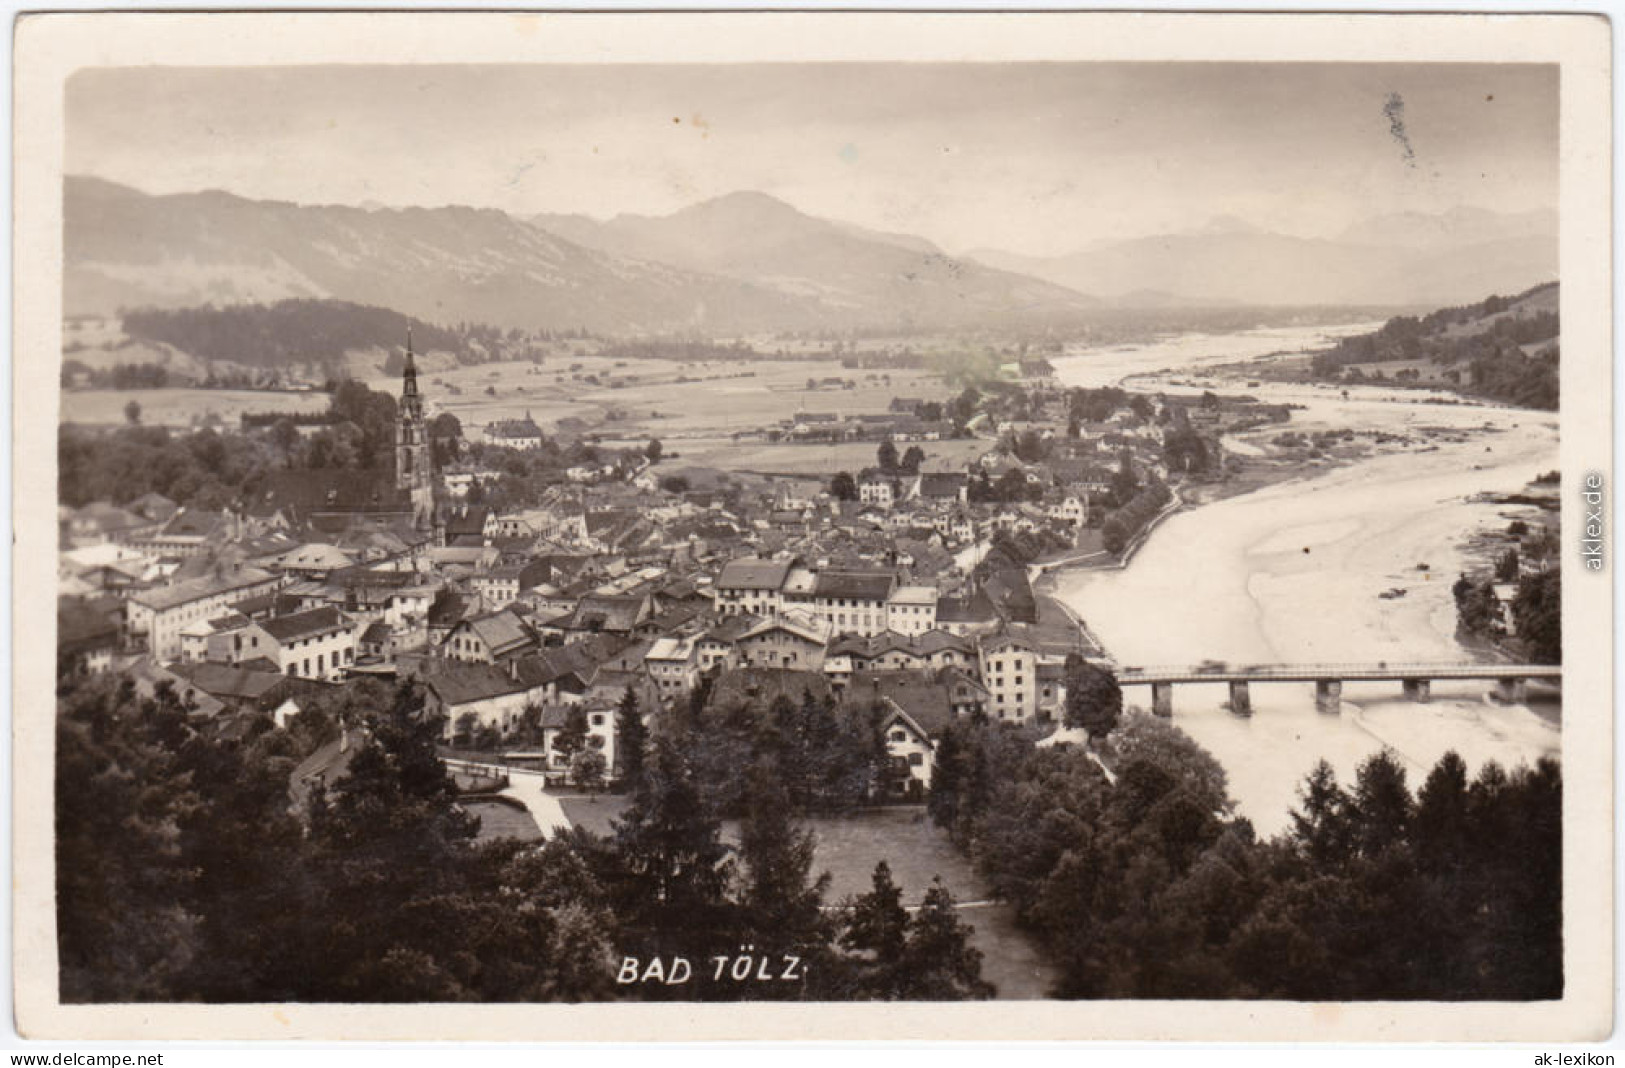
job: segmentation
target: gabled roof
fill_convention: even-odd
[[[209,537],[221,531],[227,525],[228,519],[223,513],[211,511],[182,508],[169,519],[160,530],[160,537]]]
[[[286,683],[287,677],[276,671],[258,671],[235,666],[205,661],[172,665],[169,670],[174,674],[187,679],[193,686],[221,700],[241,699],[257,701],[270,691]]]
[[[421,679],[445,704],[455,706],[523,692],[530,688],[523,679],[514,678],[508,671],[495,665],[479,663],[467,663],[436,658],[426,658],[422,663]]]
[[[645,655],[645,660],[672,661],[686,661],[692,659],[695,651],[694,640],[669,637],[662,637],[653,643]]]
[[[483,642],[493,655],[500,655],[533,643],[534,639],[518,615],[508,610],[501,610],[484,616],[463,620],[453,631],[466,627]]]
[[[857,673],[849,682],[845,698],[847,702],[860,704],[878,702],[905,716],[918,731],[928,737],[935,737],[954,721],[952,696],[949,686],[919,671],[875,674]]]
[[[254,492],[246,495],[246,512],[252,516],[265,517],[281,512],[298,521],[308,520],[313,514],[411,510],[410,502],[394,485],[392,473],[384,470],[321,469],[309,470],[270,470]]]
[[[132,597],[132,601],[157,611],[162,611],[218,594],[246,587],[274,581],[274,576],[267,572],[251,568],[244,568],[234,574],[219,578],[208,576],[143,591]]]
[[[754,558],[742,558],[730,561],[724,566],[714,586],[719,589],[760,590],[780,590],[793,565],[794,560],[762,560]]]
[[[284,554],[278,561],[279,566],[288,569],[334,570],[351,567],[355,564],[355,558],[350,554],[330,544],[322,543],[309,543],[297,547]]]
[[[336,608],[329,605],[304,612],[272,618],[263,621],[258,625],[277,640],[283,643],[321,634],[350,628],[350,621]]]
[[[811,692],[815,699],[822,699],[830,694],[829,680],[820,672],[796,671],[778,668],[748,667],[722,673],[715,681],[706,708],[723,708],[748,702],[765,711],[780,695],[800,704],[807,692]]]
[[[738,640],[743,641],[774,631],[782,631],[809,643],[821,646],[825,644],[825,636],[812,628],[798,625],[784,619],[770,619],[761,621],[739,636]]]
[[[896,580],[892,573],[832,571],[823,571],[818,574],[813,591],[815,598],[841,598],[883,602],[888,598]]]
[[[742,614],[727,617],[704,634],[700,640],[730,644],[737,641],[743,634],[749,631],[759,623],[760,619],[754,615]]]
[[[564,629],[596,632],[629,633],[640,621],[648,604],[645,596],[588,596],[581,599],[573,613],[563,622]]]

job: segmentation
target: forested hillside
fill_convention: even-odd
[[[388,309],[333,300],[291,299],[269,304],[241,304],[170,309],[146,308],[125,312],[121,320],[126,335],[138,341],[164,344],[203,361],[229,363],[261,369],[276,369],[299,365],[341,367],[349,353],[373,350],[391,354],[388,370],[397,370],[409,328],[417,352],[450,352],[461,364],[500,359],[529,359],[541,354],[540,342],[546,337],[479,324],[462,324],[446,329]]]
[[[1403,384],[1447,385],[1477,395],[1532,408],[1556,410],[1559,404],[1560,337],[1559,285],[1551,282],[1511,298],[1494,296],[1478,304],[1442,309],[1422,317],[1402,316],[1391,319],[1375,333],[1343,339],[1336,347],[1315,356],[1313,366],[1316,375],[1351,381],[1388,381]]]

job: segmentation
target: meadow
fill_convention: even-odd
[[[61,422],[106,426],[126,424],[126,406],[132,399],[140,405],[140,421],[143,425],[189,428],[204,426],[212,415],[226,428],[238,429],[242,412],[322,412],[328,408],[329,396],[320,391],[299,392],[179,388],[146,390],[66,390],[61,393]]]

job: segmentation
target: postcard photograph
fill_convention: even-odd
[[[691,48],[697,16],[612,16],[86,16],[21,29],[18,210],[18,622],[17,777],[20,996],[48,1034],[290,1034],[232,1009],[275,1005],[333,1038],[322,1008],[372,1006],[388,1034],[454,1038],[488,1006],[527,1040],[524,1021],[672,1020],[667,1003],[827,1038],[880,1026],[882,1002],[928,1019],[977,1020],[983,1037],[1228,1037],[1244,1011],[1323,1035],[1514,1038],[1602,1036],[1611,1027],[1611,530],[1606,22],[1432,18],[1463,37],[1453,52],[1388,19],[1185,17],[1143,36],[1127,22],[1016,17],[1026,49],[948,16],[741,19],[758,37]],[[513,1016],[530,1005],[594,1015]]]

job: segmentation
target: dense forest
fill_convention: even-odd
[[[286,731],[261,718],[236,739],[200,727],[171,689],[140,696],[129,682],[103,678],[67,682],[58,694],[56,803],[57,897],[61,995],[65,1001],[368,1002],[808,999],[949,1000],[992,996],[948,888],[937,882],[911,915],[883,863],[869,893],[825,907],[826,878],[812,874],[812,838],[798,823],[771,716],[754,754],[736,771],[744,796],[738,846],[727,844],[681,737],[657,730],[638,759],[631,805],[606,838],[578,830],[543,844],[476,840],[477,822],[456,806],[457,790],[436,750],[441,724],[422,715],[422,693],[409,685],[355,684],[309,704]],[[291,803],[290,776],[301,760],[347,728],[356,750],[344,776]],[[676,957],[692,962],[687,982],[670,982]]]
[[[392,354],[384,373],[397,373],[409,327],[417,352],[446,352],[465,365],[500,359],[533,359],[541,356],[543,337],[479,324],[436,326],[385,308],[334,300],[292,299],[270,304],[241,304],[173,309],[151,308],[124,311],[122,318],[124,333],[137,340],[168,345],[199,359],[270,369],[304,365],[342,370],[346,353],[374,349]]]
[[[422,716],[422,695],[410,685],[354,684],[313,701],[286,731],[260,719],[230,738],[201,726],[168,688],[143,697],[126,680],[65,679],[58,693],[56,826],[62,994],[67,1001],[504,1001],[636,998],[956,999],[991,995],[948,889],[937,884],[911,916],[882,864],[867,895],[828,903],[801,814],[854,803],[853,784],[873,774],[880,749],[869,724],[810,697],[718,709],[700,692],[689,706],[623,737],[633,801],[608,837],[577,830],[542,845],[479,841],[435,748],[441,725]],[[1562,775],[1554,760],[1508,771],[1489,763],[1474,778],[1455,753],[1440,759],[1413,793],[1403,763],[1388,751],[1369,757],[1346,787],[1323,762],[1306,777],[1289,831],[1264,841],[1235,813],[1219,763],[1166,720],[1122,711],[1115,681],[1076,663],[1066,722],[1086,728],[1113,775],[1079,745],[1035,746],[1031,730],[964,719],[942,739],[928,808],[1060,970],[1054,995],[1065,998],[1255,998],[1305,1000],[1536,1000],[1562,996]],[[700,967],[690,983],[620,982],[627,958],[713,960],[748,947],[757,958],[801,961],[802,982],[737,982]],[[300,761],[346,727],[358,749],[344,777],[292,804],[289,775]],[[723,816],[741,817],[737,846],[722,838]]]
[[[1550,283],[1511,298],[1493,296],[1478,304],[1443,309],[1421,317],[1396,316],[1375,333],[1342,339],[1333,349],[1315,355],[1312,368],[1318,376],[1362,380],[1368,376],[1350,365],[1429,360],[1443,367],[1444,380],[1469,393],[1532,408],[1556,411],[1559,403],[1560,319],[1558,311],[1539,308],[1527,314],[1506,314],[1526,302],[1554,297],[1557,283]],[[1385,381],[1403,382],[1420,380],[1413,368],[1383,376]]]
[[[1364,761],[1352,786],[1343,786],[1323,762],[1304,781],[1290,831],[1261,841],[1248,821],[1235,815],[1219,763],[1167,721],[1135,713],[1110,738],[1114,781],[1074,745],[1039,749],[1021,731],[967,721],[955,725],[941,744],[930,810],[1063,970],[1057,995],[1070,998],[1254,998],[1301,1000],[1535,1000],[1561,997],[1563,989],[1561,923],[1561,772],[1554,760],[1508,772],[1492,762],[1472,779],[1460,757],[1446,753],[1413,795],[1401,760],[1385,750]]]

